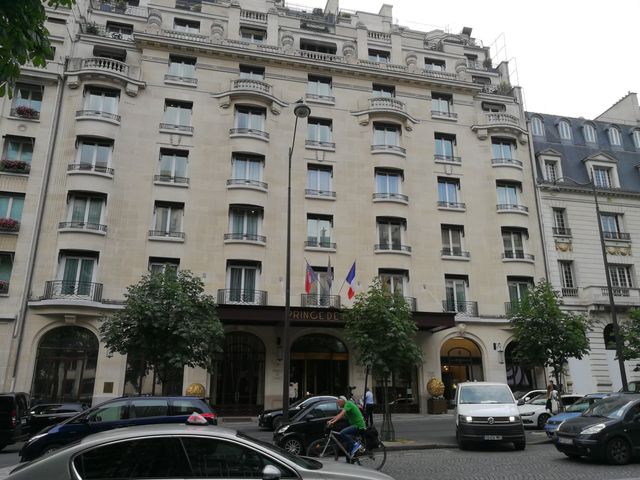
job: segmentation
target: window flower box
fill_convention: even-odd
[[[0,232],[15,232],[19,230],[19,228],[20,222],[12,218],[0,218]]]
[[[0,294],[7,294],[8,292],[9,287],[9,283],[8,281],[0,280]]]
[[[15,108],[15,114],[21,118],[34,119],[39,119],[40,111],[28,106],[22,105]]]
[[[30,165],[28,162],[16,160],[8,160],[0,160],[0,171],[8,172],[13,173],[19,173],[28,174],[30,171]]]

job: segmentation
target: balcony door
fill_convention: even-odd
[[[61,294],[66,295],[89,296],[91,293],[96,259],[92,258],[72,257],[63,257]]]
[[[446,296],[447,310],[450,311],[462,312],[466,311],[467,283],[466,279],[450,278],[446,280]]]
[[[231,266],[229,269],[229,301],[233,303],[255,303],[256,297],[257,267],[239,266]]]

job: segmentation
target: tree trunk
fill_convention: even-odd
[[[387,388],[388,376],[385,374],[383,374],[383,396],[384,406],[383,421],[381,431],[381,436],[383,441],[395,441],[395,431],[393,426],[389,404],[388,393]]]

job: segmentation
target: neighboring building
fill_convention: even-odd
[[[505,314],[535,280],[545,275],[528,136],[519,87],[509,87],[507,63],[492,64],[488,52],[466,27],[460,34],[415,31],[393,24],[391,5],[384,5],[378,14],[340,11],[336,0],[329,0],[325,9],[302,10],[271,0],[201,2],[168,0],[114,2],[79,0],[65,27],[71,34],[59,103],[53,87],[44,87],[42,109],[60,111],[59,125],[51,139],[52,161],[39,157],[39,175],[24,178],[44,184],[25,203],[23,217],[38,227],[37,244],[14,247],[16,267],[36,255],[28,305],[16,323],[6,323],[6,346],[15,327],[4,387],[30,391],[38,399],[103,399],[136,391],[136,358],[110,357],[97,337],[100,318],[121,308],[125,289],[150,270],[190,269],[204,280],[208,292],[216,295],[226,332],[225,351],[213,375],[192,368],[177,376],[172,388],[181,393],[192,381],[204,384],[211,400],[224,412],[249,412],[278,405],[281,400],[287,181],[286,170],[295,119],[292,104],[302,97],[311,107],[311,117],[299,120],[292,170],[292,384],[292,397],[310,393],[341,393],[354,384],[361,395],[365,375],[345,337],[339,308],[352,305],[341,285],[354,260],[357,266],[355,288],[362,292],[376,276],[392,291],[402,293],[413,308],[424,358],[421,366],[392,379],[394,395],[413,399],[413,408],[426,408],[426,382],[432,377],[443,377],[450,398],[456,383],[466,380],[509,381],[513,388],[530,388],[536,380],[511,362],[512,340]],[[11,116],[8,103],[2,112],[3,131],[35,127]],[[309,293],[304,290],[306,260],[319,277]],[[19,311],[20,288],[10,291],[5,301]],[[36,206],[45,201],[40,223]],[[148,377],[142,390],[151,391]]]
[[[617,391],[622,387],[619,365],[615,357],[615,343],[612,328],[609,300],[591,180],[595,184],[616,309],[619,322],[624,322],[630,309],[640,307],[640,290],[636,273],[640,263],[634,243],[640,240],[640,113],[636,93],[630,93],[596,119],[573,118],[528,112],[528,116],[536,160],[536,170],[550,281],[561,294],[565,309],[585,315],[594,321],[594,328],[590,335],[591,354],[582,360],[570,359],[567,382],[574,392]],[[626,361],[626,373],[629,381],[640,379],[636,361]]]

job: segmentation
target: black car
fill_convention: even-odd
[[[274,433],[274,443],[279,446],[292,453],[298,455],[304,455],[309,444],[315,440],[320,438],[325,434],[326,421],[338,414],[341,409],[338,405],[336,399],[317,402],[300,411],[292,418],[291,422],[278,428]],[[335,430],[340,430],[347,427],[348,423],[346,419],[342,419],[332,428]]]
[[[272,430],[279,428],[282,424],[282,417],[283,409],[272,409],[270,410],[265,410],[258,416],[258,427],[263,429]],[[317,402],[324,400],[336,400],[338,397],[330,396],[315,396],[304,399],[301,399],[290,405],[289,412],[289,418],[291,419],[300,411]]]
[[[77,403],[56,403],[54,404],[40,404],[32,407],[29,411],[31,428],[31,432],[35,434],[47,426],[56,424],[75,416],[87,409],[88,405]]]
[[[0,450],[11,444],[24,440],[30,435],[32,431],[29,419],[29,409],[30,397],[28,393],[12,392],[10,393],[0,393]]]
[[[604,398],[592,405],[578,417],[568,419],[561,424],[556,433],[554,444],[558,450],[571,458],[589,457],[615,464],[622,465],[630,462],[633,456],[640,453],[640,396],[636,394],[622,393]]]
[[[192,412],[201,413],[212,425],[217,425],[217,417],[210,407],[201,399],[194,397],[122,397],[107,401],[56,425],[46,427],[27,441],[20,451],[21,461],[29,461],[45,453],[53,451],[83,438],[91,434],[123,427],[140,425],[153,424],[184,423]]]

